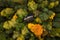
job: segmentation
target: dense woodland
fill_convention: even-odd
[[[0,40],[60,40],[60,0],[0,0]]]

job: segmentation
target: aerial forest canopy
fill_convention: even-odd
[[[0,0],[0,40],[60,40],[60,0]]]

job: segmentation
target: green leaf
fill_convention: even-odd
[[[0,31],[1,31],[5,30],[3,28],[3,23],[1,23],[0,26]]]
[[[17,20],[18,22],[22,22],[23,18],[27,16],[28,13],[27,13],[26,9],[19,8],[21,9],[18,9],[16,13],[18,16]]]
[[[45,39],[43,40],[56,40],[56,38],[54,37],[45,37]]]
[[[2,32],[0,32],[0,40],[6,40],[6,35]]]
[[[57,16],[56,17],[60,18],[60,13],[59,13],[55,15]]]
[[[52,22],[43,22],[43,24],[42,24],[45,29],[48,30],[52,30]]]
[[[24,28],[25,24],[23,23],[18,23],[18,25],[17,23],[15,27],[16,29],[14,30],[18,31]]]
[[[45,12],[46,12],[50,11],[46,8],[43,8],[44,13]]]
[[[54,22],[53,21],[53,26],[57,28],[60,28],[60,22],[56,22],[58,21]]]
[[[44,2],[43,0],[40,4],[41,7],[43,8],[47,7],[48,3],[48,1],[46,0]]]
[[[54,12],[49,10],[48,13],[49,16],[51,16]]]
[[[50,31],[50,35],[54,37],[55,36],[56,36],[60,37],[60,28],[54,28]]]
[[[47,20],[49,16],[45,13],[41,13],[39,16],[42,21]]]
[[[56,17],[55,16],[54,21],[59,22],[60,20],[60,18]]]
[[[29,34],[29,32],[26,26],[23,26],[25,27],[21,30],[22,34],[22,35],[26,35],[28,32]]]

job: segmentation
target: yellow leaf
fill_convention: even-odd
[[[49,18],[52,19],[54,18],[55,14],[54,12]]]
[[[29,22],[28,27],[30,30],[32,32],[38,37],[42,35],[43,31],[43,29],[42,25],[38,24],[34,24],[30,23]]]
[[[38,17],[34,20],[38,23],[41,23],[42,22],[40,18]]]
[[[17,15],[15,14],[12,19],[12,20],[16,20],[17,19]]]
[[[53,8],[55,4],[53,3],[55,2],[52,2],[49,4],[49,8]]]

